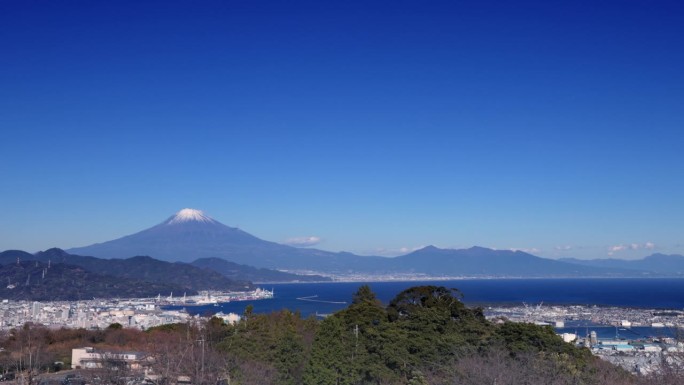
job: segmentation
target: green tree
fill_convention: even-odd
[[[123,326],[119,323],[112,323],[106,328],[109,330],[119,330],[123,329]]]
[[[356,384],[358,380],[358,376],[353,369],[355,345],[347,326],[341,317],[333,315],[322,321],[312,347],[311,357],[305,370],[303,379],[305,384],[330,385]]]
[[[456,289],[428,285],[413,287],[399,293],[390,303],[387,309],[388,321],[404,336],[393,343],[393,349],[403,354],[394,354],[393,368],[400,371],[405,378],[411,378],[413,370],[419,369],[425,372],[443,372],[451,370],[449,364],[453,358],[467,354],[477,349],[484,339],[490,332],[491,326],[485,319],[481,309],[469,309],[461,302],[462,294]]]
[[[440,286],[417,286],[405,290],[398,294],[390,303],[388,307],[388,313],[391,320],[409,317],[413,314],[427,308],[438,308],[448,310],[451,316],[455,318],[460,318],[463,314],[469,311],[460,300],[462,297],[461,292],[454,288],[450,289]]]
[[[393,343],[391,326],[387,320],[387,313],[368,286],[364,284],[353,296],[352,303],[348,308],[334,314],[323,321],[313,345],[311,359],[305,374],[305,384],[372,384],[381,381],[396,383],[400,377],[387,365],[389,352],[395,353],[389,346]]]
[[[252,304],[250,304],[246,306],[243,314],[244,318],[250,318],[253,314],[253,312],[254,308]]]
[[[581,349],[563,341],[550,326],[542,326],[526,323],[505,322],[497,327],[495,332],[492,336],[491,343],[501,343],[509,351],[514,355],[519,353],[528,352],[541,352],[563,354],[572,356],[582,362],[586,362],[591,355],[589,349]]]
[[[270,314],[256,314],[242,320],[235,325],[226,326],[225,338],[216,346],[219,350],[230,357],[233,364],[231,368],[232,374],[237,380],[253,373],[256,367],[269,368],[274,368],[278,371],[275,377],[282,383],[301,383],[301,378],[305,365],[309,358],[312,343],[318,324],[314,319],[303,319],[297,314],[285,310]]]
[[[302,342],[302,338],[292,329],[286,331],[285,335],[279,338],[276,350],[276,359],[275,366],[279,373],[278,379],[279,384],[288,385],[295,385],[301,383],[301,379],[305,358],[305,350]]]
[[[363,285],[359,287],[356,293],[353,294],[352,301],[352,305],[356,305],[364,303],[370,303],[374,304],[379,305],[380,303],[375,294],[371,289],[369,285]]]

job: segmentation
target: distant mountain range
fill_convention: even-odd
[[[147,256],[139,256],[123,259],[105,259],[70,254],[55,248],[33,254],[16,250],[0,252],[0,298],[18,300],[71,300],[97,298],[147,297],[177,293],[195,294],[199,290],[245,290],[254,287],[249,281],[271,282],[324,281],[331,278],[322,276],[302,276],[279,271],[242,265],[218,258],[202,258],[190,263],[161,261]],[[347,271],[363,274],[412,274],[430,276],[510,277],[684,277],[684,256],[655,254],[640,260],[599,259],[591,260],[568,259],[550,260],[519,251],[495,250],[479,247],[455,250],[430,246],[396,258],[358,257],[354,258],[366,258],[369,263],[357,265]]]
[[[684,276],[684,256],[675,254],[669,255],[656,253],[642,259],[634,260],[608,259],[599,259],[585,260],[570,258],[561,259],[560,261],[585,266],[613,269],[621,269],[636,272],[641,276],[647,276],[651,275],[658,276]]]
[[[307,248],[298,248],[262,240],[239,229],[227,226],[207,216],[199,210],[183,209],[158,225],[131,235],[110,241],[66,250],[70,253],[95,256],[99,258],[124,258],[135,255],[148,255],[161,260],[191,262],[195,266],[213,270],[233,278],[237,277],[236,269],[240,264],[262,268],[302,271],[314,271],[326,275],[369,274],[418,274],[432,276],[532,277],[617,277],[678,276],[684,269],[674,269],[675,262],[671,261],[669,266],[663,257],[649,259],[642,263],[594,262],[570,259],[554,260],[539,257],[519,251],[495,250],[479,247],[464,249],[441,249],[431,246],[394,258],[371,256],[361,256],[343,252],[336,253]],[[257,268],[249,271],[242,265],[242,277],[260,281],[252,273],[261,271]],[[261,281],[280,280],[275,274]]]
[[[599,268],[567,263],[555,260],[542,258],[520,251],[496,250],[480,247],[474,247],[467,249],[440,249],[433,246],[429,246],[406,255],[397,257],[392,260],[392,268],[396,271],[411,271],[428,275],[491,276],[526,277],[569,277],[592,276],[623,276],[625,271],[619,269]]]

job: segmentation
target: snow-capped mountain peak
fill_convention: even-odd
[[[216,221],[206,215],[200,210],[193,209],[189,208],[186,208],[179,211],[165,223],[167,224],[177,224],[187,222],[191,222],[216,223]]]

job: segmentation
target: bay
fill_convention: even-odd
[[[463,295],[463,302],[472,306],[485,305],[520,305],[524,302],[530,304],[542,303],[549,305],[588,305],[662,309],[684,309],[684,279],[615,279],[588,278],[584,279],[464,279],[444,281],[376,282],[347,282],[280,284],[263,284],[262,288],[274,290],[274,298],[255,301],[240,301],[214,305],[186,307],[187,311],[192,314],[210,315],[217,312],[242,314],[248,305],[252,305],[255,313],[266,313],[287,309],[294,312],[298,312],[303,316],[329,314],[347,307],[351,301],[353,293],[363,284],[368,284],[375,293],[379,300],[386,304],[400,292],[412,286],[433,285],[459,289]],[[176,306],[171,308],[183,308]]]

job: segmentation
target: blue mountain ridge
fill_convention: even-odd
[[[102,258],[124,258],[136,255],[148,255],[161,260],[176,262],[191,262],[202,258],[204,266],[220,271],[218,264],[212,267],[211,259],[219,259],[256,267],[284,270],[311,271],[331,275],[354,273],[365,274],[417,274],[433,276],[564,277],[601,277],[649,276],[650,272],[616,266],[597,266],[538,257],[521,251],[497,250],[480,247],[464,249],[442,249],[431,246],[394,258],[371,256],[361,256],[344,252],[331,252],[308,248],[299,248],[263,240],[239,229],[227,226],[206,216],[197,210],[185,209],[160,224],[134,234],[110,241],[66,250],[69,254],[90,255]]]
[[[643,275],[653,274],[657,276],[661,275],[674,276],[684,276],[684,256],[676,254],[669,255],[656,253],[640,259],[634,260],[610,259],[596,259],[586,260],[571,258],[560,259],[561,261],[574,264],[586,266],[614,269],[622,269],[626,270],[648,272]]]

